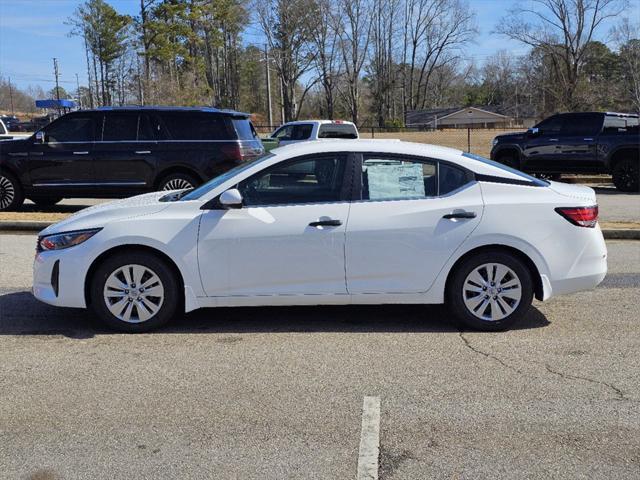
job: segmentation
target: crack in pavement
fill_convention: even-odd
[[[627,398],[625,394],[622,390],[615,386],[606,382],[592,379],[591,378],[568,374],[557,371],[553,369],[547,364],[545,364],[545,367],[548,372],[566,379],[571,379],[580,380],[599,385],[604,386],[608,388],[616,394],[617,400],[622,400],[635,401],[635,400]]]
[[[513,366],[508,364],[498,357],[491,354],[478,349],[472,345],[468,339],[464,335],[464,331],[459,331],[459,335],[466,347],[476,353],[491,359],[498,362],[503,366],[520,374],[523,374],[523,372],[517,368]]]

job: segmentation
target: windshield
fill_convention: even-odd
[[[271,152],[256,159],[242,164],[214,178],[180,198],[183,201],[196,200],[224,183],[236,175],[274,156]]]
[[[525,173],[515,169],[509,167],[505,165],[500,163],[475,154],[465,152],[461,154],[468,158],[479,161],[486,164],[496,167],[500,169],[519,176],[528,181],[538,186],[549,186],[549,183],[545,181],[531,176]]]

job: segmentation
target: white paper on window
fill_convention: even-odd
[[[408,164],[384,165],[371,165],[367,166],[369,194],[370,199],[413,198],[425,198],[425,193],[422,164],[416,163],[406,163]]]

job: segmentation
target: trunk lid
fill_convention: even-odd
[[[593,205],[597,204],[596,195],[595,191],[591,188],[583,185],[568,184],[564,183],[551,181],[549,184],[549,188],[560,195],[583,202],[584,204]]]

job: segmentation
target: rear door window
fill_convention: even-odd
[[[358,135],[357,130],[354,125],[350,124],[344,124],[333,123],[329,124],[321,124],[319,129],[318,138],[330,138],[353,139],[357,139]]]
[[[160,113],[164,129],[164,136],[169,139],[181,141],[200,141],[223,140],[235,139],[235,134],[232,130],[230,122],[227,116],[214,113],[172,112],[170,113]]]
[[[305,140],[310,139],[313,128],[313,124],[299,124],[293,126],[292,136],[291,140]]]
[[[134,114],[109,114],[105,114],[102,141],[134,141],[137,139],[138,119],[138,115]]]
[[[585,135],[596,135],[601,129],[603,121],[603,116],[598,114],[568,114],[563,116],[562,134],[567,135],[574,135],[578,136]]]
[[[365,156],[362,168],[362,200],[397,200],[418,199],[437,196],[437,162],[400,158],[402,157],[370,156]]]
[[[151,141],[155,140],[154,128],[151,120],[148,115],[144,114],[139,116],[138,127],[138,132],[137,139],[140,141],[144,141],[146,140]]]

